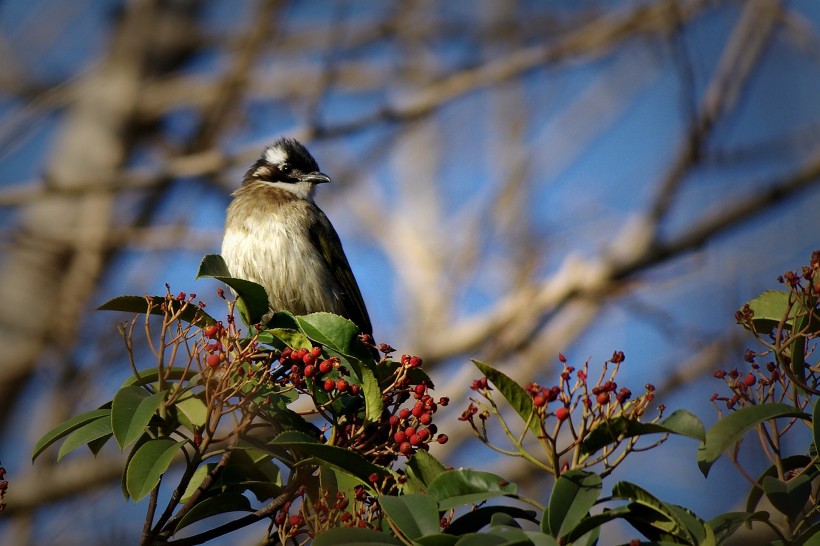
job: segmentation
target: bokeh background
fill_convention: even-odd
[[[112,296],[185,290],[217,307],[216,284],[193,280],[201,256],[218,251],[228,197],[263,147],[282,134],[302,139],[335,183],[320,188],[318,200],[338,229],[369,308],[377,339],[424,358],[439,394],[454,400],[438,418],[451,443],[433,452],[448,463],[492,470],[529,486],[529,493],[545,501],[551,485],[514,460],[495,458],[458,420],[477,372],[468,359],[486,360],[521,381],[554,382],[559,350],[574,364],[599,365],[617,349],[627,353],[618,384],[639,392],[651,381],[667,409],[688,408],[710,425],[717,417],[708,397],[721,385],[710,377],[714,369],[740,367],[748,339],[734,323],[734,310],[766,288],[777,288],[776,275],[804,264],[820,243],[820,6],[815,0],[318,1],[234,0],[5,0],[0,5],[0,455],[10,486],[0,523],[0,543],[12,545],[137,543],[147,502],[125,503],[118,488],[123,456],[111,447],[95,458],[81,449],[55,466],[53,452],[30,465],[31,447],[44,431],[64,419],[106,401],[129,371],[115,324],[126,317],[92,311]],[[724,459],[705,480],[696,469],[694,441],[681,440],[635,456],[616,474],[707,518],[742,505],[748,486]],[[255,545],[265,531],[263,525],[214,543]],[[638,534],[616,526],[600,542],[615,545]],[[752,470],[766,464],[749,453],[746,460]]]

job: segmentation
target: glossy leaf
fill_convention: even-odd
[[[554,485],[549,504],[549,528],[553,537],[563,537],[573,530],[586,515],[599,497],[602,487],[601,477],[594,473],[576,469],[568,471],[561,475]]]
[[[364,484],[368,484],[370,475],[374,473],[381,477],[391,474],[386,468],[376,465],[355,452],[342,448],[319,443],[308,435],[294,431],[289,431],[281,434],[269,443],[273,446],[291,449],[298,453],[310,455],[317,463],[331,467],[347,474],[357,479]]]
[[[421,492],[426,491],[428,486],[439,474],[443,473],[446,469],[444,465],[434,457],[424,450],[420,450],[411,456],[407,463],[406,468],[408,479],[405,491],[414,492]]]
[[[110,416],[111,410],[106,408],[100,409],[92,410],[71,418],[61,423],[52,429],[39,439],[32,450],[32,462],[47,448],[55,442],[87,424],[100,418]]]
[[[616,519],[623,519],[632,513],[630,506],[622,506],[611,509],[605,509],[601,513],[588,516],[582,519],[576,527],[570,532],[566,538],[567,543],[575,543],[575,541],[582,539],[585,535],[590,534],[595,535],[604,524]]]
[[[177,531],[191,524],[206,518],[217,515],[232,512],[253,512],[249,499],[240,494],[236,493],[225,493],[212,497],[208,498],[198,503],[180,519],[175,530]]]
[[[204,480],[211,472],[216,465],[216,463],[205,463],[207,464],[202,464],[196,469],[189,482],[180,500],[181,503],[186,503],[197,490]]]
[[[186,303],[175,300],[168,300],[164,297],[158,296],[135,296],[118,296],[99,306],[96,310],[118,311],[136,314],[144,314],[149,311],[148,300],[151,302],[150,315],[164,315],[162,305],[170,305],[173,312],[178,312]],[[194,303],[188,303],[178,318],[189,323],[195,323],[201,326],[216,324],[215,320]]]
[[[158,484],[162,474],[166,472],[174,458],[185,441],[177,442],[167,438],[147,440],[136,451],[128,463],[126,471],[126,486],[128,494],[136,502],[150,493],[153,488]]]
[[[698,466],[705,477],[714,463],[724,452],[730,448],[750,429],[769,419],[785,417],[795,417],[807,419],[808,415],[796,410],[793,406],[785,404],[771,404],[767,403],[742,408],[723,417],[706,433],[705,441],[698,450]]]
[[[701,421],[693,414],[685,410],[678,410],[659,423],[642,423],[632,418],[619,415],[602,422],[591,431],[581,445],[581,453],[589,455],[613,443],[620,441],[625,438],[651,434],[674,434],[686,436],[702,441],[705,437],[704,427]]]
[[[369,529],[354,527],[339,527],[324,532],[318,535],[312,542],[312,546],[357,546],[365,544],[376,546],[399,546],[403,544],[389,534]]]
[[[59,462],[63,457],[77,448],[109,435],[112,433],[110,416],[105,415],[80,427],[72,432],[61,445],[58,452],[57,461]]]
[[[166,391],[151,394],[141,387],[132,386],[123,388],[114,396],[111,413],[111,424],[114,437],[121,449],[129,445],[144,433],[145,428],[160,405],[163,401]]]
[[[767,290],[757,297],[747,303],[754,313],[752,321],[756,330],[762,333],[767,333],[777,327],[784,315],[789,304],[789,293],[785,291]],[[789,325],[793,321],[793,317],[790,317],[787,322]]]
[[[792,519],[796,517],[804,508],[808,500],[811,493],[811,480],[807,475],[803,474],[784,482],[772,476],[767,476],[763,478],[762,484],[764,492],[766,496],[775,508]]]
[[[444,472],[435,478],[429,486],[428,493],[438,501],[440,510],[447,510],[464,505],[475,504],[495,497],[507,495],[516,494],[517,487],[494,474],[467,469],[456,469]]]
[[[313,345],[309,338],[299,330],[280,328],[274,328],[265,331],[277,339],[283,344],[295,349],[305,348],[309,349],[313,347]]]
[[[366,362],[373,359],[369,350],[359,339],[360,328],[348,319],[331,313],[323,312],[318,312],[296,317],[300,329],[311,339],[332,350],[347,356]]]
[[[177,401],[174,406],[182,413],[184,414],[190,424],[196,427],[202,427],[207,421],[208,411],[204,402],[198,397],[192,394],[188,394]]]
[[[535,435],[541,435],[539,420],[532,414],[533,410],[532,397],[519,384],[502,372],[483,362],[473,359],[472,361],[479,370],[493,385],[500,393],[525,423],[529,421],[529,428]]]
[[[221,255],[213,254],[204,256],[195,278],[213,278],[222,282],[231,287],[241,299],[248,315],[243,317],[248,324],[257,324],[269,310],[268,297],[263,287],[256,283],[243,279],[232,277]]]
[[[419,493],[396,496],[382,495],[378,497],[379,504],[386,515],[405,537],[414,540],[424,535],[440,532],[440,521],[438,505],[434,498],[430,495]]]

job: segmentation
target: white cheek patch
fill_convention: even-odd
[[[284,150],[277,146],[278,147],[274,147],[266,149],[264,153],[266,161],[272,165],[281,165],[287,161],[287,155]]]
[[[286,182],[266,182],[266,184],[289,192],[293,194],[298,198],[307,200],[313,202],[315,191],[315,184],[303,181],[303,182],[288,183]]]

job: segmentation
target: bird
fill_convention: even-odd
[[[331,178],[322,172],[310,152],[298,140],[283,137],[268,146],[245,174],[242,185],[234,192],[227,210],[221,254],[232,276],[260,284],[266,290],[271,311],[288,311],[298,316],[318,312],[330,312],[344,317],[355,323],[363,334],[372,335],[371,321],[357,282],[344,251],[341,240],[329,219],[314,201],[317,185],[331,182]]]

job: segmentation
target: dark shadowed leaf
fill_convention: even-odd
[[[235,493],[224,493],[204,500],[195,505],[192,509],[183,516],[176,526],[176,531],[197,521],[216,515],[231,512],[249,512],[253,511],[249,500],[241,494]]]
[[[151,303],[150,314],[157,315],[163,315],[162,306],[166,304],[166,297],[154,296],[119,296],[99,306],[98,310],[118,311],[136,314],[145,314],[148,310],[148,299]],[[179,318],[184,321],[190,323],[196,323],[201,326],[217,323],[214,319],[206,313],[194,303],[188,303]],[[170,305],[174,312],[178,312],[186,303],[170,299],[166,305]]]
[[[536,514],[533,510],[525,510],[516,507],[500,506],[484,506],[467,512],[461,516],[453,520],[447,529],[447,533],[451,533],[455,535],[463,535],[468,533],[477,532],[487,525],[495,513],[503,513],[513,518],[529,521],[533,523],[537,523]]]
[[[766,496],[775,508],[792,519],[796,517],[805,507],[811,493],[811,478],[804,474],[784,482],[772,476],[767,476],[763,478],[762,484],[764,492]]]
[[[698,465],[702,473],[707,476],[712,465],[725,451],[733,446],[748,430],[769,419],[785,417],[795,417],[807,419],[808,415],[787,404],[761,404],[742,408],[723,417],[706,433],[705,441],[698,449]]]
[[[581,448],[582,453],[591,454],[609,445],[625,438],[651,434],[674,434],[686,436],[702,441],[705,437],[704,427],[701,421],[693,414],[685,410],[678,410],[659,423],[641,423],[632,418],[621,416],[617,416],[602,422],[594,428],[583,442]]]
[[[355,527],[341,527],[326,531],[317,536],[313,542],[313,546],[356,546],[364,544],[376,546],[400,546],[402,543],[388,534],[370,529],[366,529]]]
[[[779,467],[785,472],[790,472],[796,470],[802,470],[812,463],[812,458],[806,455],[795,455],[781,459]],[[752,487],[747,498],[746,510],[749,514],[756,511],[759,501],[763,498],[764,494],[762,487]],[[768,476],[776,477],[778,474],[778,466],[772,465],[758,477],[757,483],[762,484],[764,478]],[[819,472],[817,466],[813,466],[805,473],[812,478],[816,477]]]
[[[553,537],[562,537],[570,533],[587,514],[598,498],[600,494],[602,486],[601,478],[596,474],[578,469],[573,469],[562,474],[555,484],[549,501],[549,528]]]

